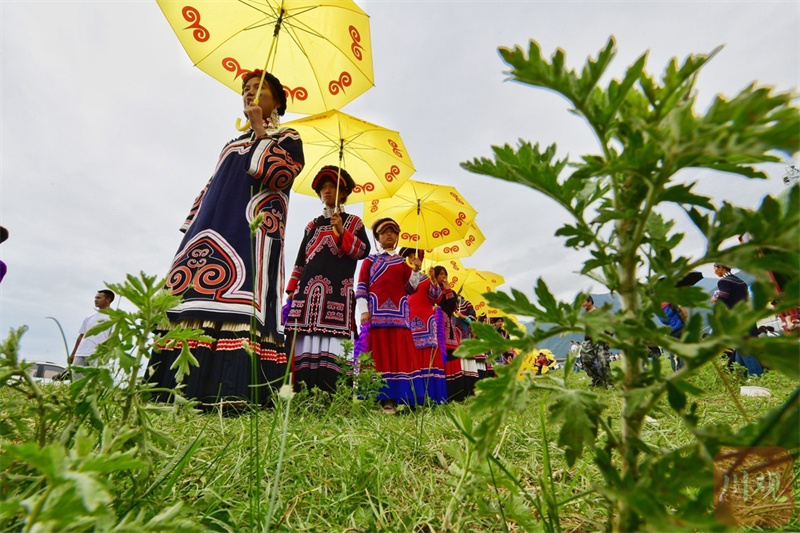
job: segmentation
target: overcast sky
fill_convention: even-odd
[[[24,323],[30,327],[21,347],[25,359],[65,362],[64,347],[53,316],[63,324],[71,350],[82,318],[93,312],[93,295],[106,282],[121,282],[128,272],[164,276],[183,235],[177,231],[194,199],[211,174],[223,144],[237,135],[234,125],[242,106],[240,96],[193,67],[155,1],[91,2],[1,0],[0,223],[10,230],[10,239],[0,246],[0,256],[10,270],[0,286],[0,334]],[[614,34],[619,52],[610,74],[617,76],[644,51],[649,49],[648,72],[661,74],[670,57],[708,52],[723,43],[726,47],[703,71],[698,82],[700,106],[706,106],[717,92],[733,96],[754,80],[786,91],[796,89],[800,72],[800,4],[796,2],[445,2],[359,1],[370,17],[376,85],[342,111],[400,132],[417,171],[413,179],[456,186],[478,212],[476,221],[488,240],[464,265],[503,274],[507,285],[531,295],[536,278],[543,277],[560,298],[571,299],[576,291],[600,288],[574,274],[582,259],[552,234],[565,220],[562,210],[530,189],[471,174],[459,168],[459,162],[490,154],[490,146],[525,139],[545,145],[556,142],[560,157],[598,152],[596,142],[582,120],[568,113],[566,101],[552,93],[507,81],[497,48],[537,40],[548,57],[558,46],[566,50],[569,67],[578,68]],[[786,163],[764,166],[771,179],[752,182],[737,176],[696,171],[683,173],[681,179],[699,182],[698,191],[743,205],[756,206],[765,194],[780,192]],[[287,271],[291,268],[306,223],[321,211],[319,199],[295,194],[290,201],[286,243]],[[676,210],[680,226],[690,231],[682,252],[699,256],[703,244]],[[360,216],[361,203],[348,208]]]

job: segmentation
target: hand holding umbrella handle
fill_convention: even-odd
[[[237,130],[242,132],[246,131],[252,127],[250,120],[246,121],[243,126],[242,123],[241,118],[237,118],[236,122],[236,126]],[[261,85],[260,83],[257,94],[251,104],[248,105],[248,107],[258,106]],[[247,109],[246,107],[245,114],[247,114]],[[263,76],[261,82],[263,85]]]
[[[340,216],[339,208],[337,207],[331,217],[331,224],[334,234],[338,237],[342,235],[343,231],[343,224],[341,214]]]

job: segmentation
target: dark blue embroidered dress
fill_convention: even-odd
[[[252,131],[227,144],[223,150],[213,175],[196,200],[186,221],[181,229],[185,234],[167,277],[166,288],[183,297],[183,301],[168,313],[171,323],[204,330],[214,341],[210,343],[194,343],[189,346],[199,363],[185,379],[185,396],[210,403],[224,399],[252,399],[262,404],[268,396],[268,387],[257,387],[258,396],[251,396],[254,384],[275,383],[284,376],[286,365],[283,330],[281,324],[281,290],[284,284],[283,261],[284,235],[290,189],[304,162],[300,136],[294,129],[267,129],[268,138],[256,139]],[[177,386],[174,371],[169,368],[180,353],[179,346],[153,354],[148,371],[151,381],[166,389]],[[258,377],[251,377],[251,359],[248,351],[257,357]],[[167,399],[170,395],[165,393],[157,399]]]

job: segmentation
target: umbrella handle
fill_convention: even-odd
[[[249,121],[246,121],[243,126],[242,123],[241,118],[237,118],[236,123],[236,129],[243,132],[249,130],[251,126]]]

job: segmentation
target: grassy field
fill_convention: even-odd
[[[107,491],[108,527],[94,520],[89,499],[76,488],[74,530],[134,531],[159,529],[189,531],[396,531],[419,532],[452,531],[531,531],[552,528],[552,523],[544,522],[535,502],[556,502],[560,531],[604,531],[609,510],[595,489],[603,480],[589,453],[569,469],[554,436],[558,428],[548,421],[542,426],[541,405],[548,405],[547,391],[529,391],[526,410],[510,414],[492,453],[517,482],[509,484],[507,476],[486,462],[476,464],[469,437],[458,426],[469,428],[471,398],[463,404],[424,407],[387,416],[368,402],[355,400],[345,391],[333,397],[303,392],[271,408],[230,416],[218,412],[202,413],[187,406],[145,405],[140,419],[152,428],[150,451],[133,437],[139,466],[111,473],[99,482]],[[701,425],[728,424],[735,427],[783,403],[798,384],[774,372],[750,383],[770,388],[771,397],[733,397],[712,366],[693,378],[707,393],[696,399]],[[4,496],[2,531],[20,531],[47,487],[47,469],[22,465],[4,452],[0,493]],[[18,446],[34,423],[30,399],[11,387],[2,388],[3,448]],[[692,436],[665,402],[648,420],[642,436],[651,445],[668,452],[689,442]],[[118,404],[113,389],[97,391],[94,403],[108,422],[102,429],[114,435]],[[617,423],[622,403],[617,390],[600,392],[610,424]],[[70,386],[55,385],[44,388],[56,405],[70,401]],[[103,440],[83,445],[85,457],[104,449]],[[589,389],[585,373],[570,377],[574,388]],[[42,520],[37,531],[58,531],[58,521]],[[47,430],[55,435],[66,430],[58,419]],[[745,380],[727,375],[736,391]],[[65,464],[79,455],[76,447],[66,453]],[[70,470],[86,472],[85,463],[75,464]],[[787,531],[800,528],[796,518]],[[42,508],[59,503],[45,501]],[[119,526],[131,519],[130,528]],[[13,501],[22,505],[13,512]]]

